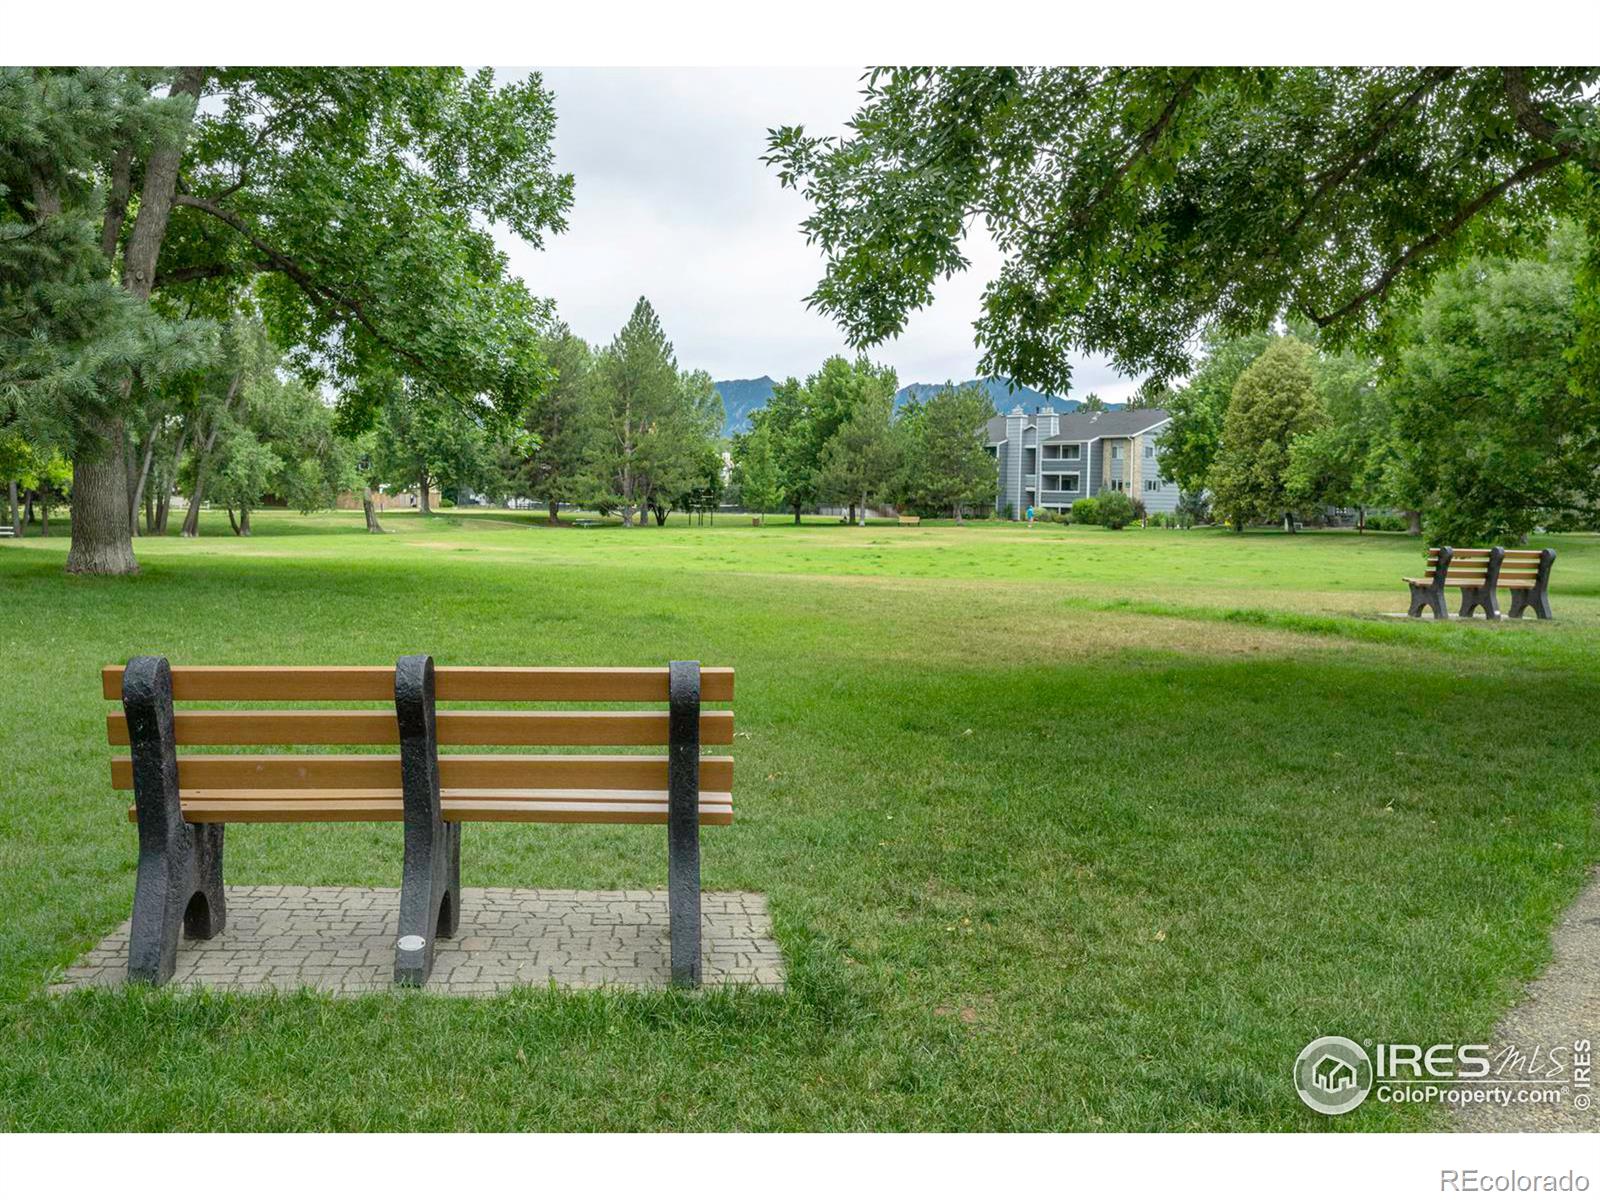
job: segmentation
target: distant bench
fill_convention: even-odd
[[[898,516],[898,524],[902,525],[915,526],[919,525],[921,518],[917,515],[905,515],[903,514]]]
[[[464,821],[666,824],[672,981],[689,987],[700,983],[699,826],[732,823],[732,758],[699,756],[701,744],[731,745],[733,712],[701,709],[701,700],[732,701],[734,670],[683,662],[651,668],[435,667],[431,657],[418,654],[386,667],[170,667],[166,658],[145,656],[103,670],[103,694],[124,710],[107,714],[108,740],[131,754],[111,759],[113,787],[134,792],[139,854],[129,950],[129,978],[160,984],[173,976],[180,928],[189,938],[210,938],[224,929],[223,832],[228,823],[362,821],[403,821],[405,834],[394,978],[400,984],[421,985],[430,977],[437,939],[454,937],[460,920],[460,832]],[[436,710],[436,701],[667,702],[666,710]],[[439,754],[439,746],[665,746],[666,755]],[[177,747],[197,745],[311,746],[398,745],[398,754],[184,754]],[[390,701],[392,708],[174,710],[174,701]]]
[[[1555,554],[1554,549],[1531,550],[1506,550],[1502,548],[1466,549],[1435,547],[1428,550],[1426,574],[1421,577],[1403,577],[1410,589],[1409,616],[1419,617],[1424,609],[1431,609],[1438,620],[1446,618],[1445,589],[1452,586],[1461,589],[1460,617],[1470,617],[1480,606],[1489,620],[1500,616],[1496,589],[1503,587],[1512,592],[1511,618],[1520,618],[1530,607],[1540,619],[1552,619],[1547,588]]]

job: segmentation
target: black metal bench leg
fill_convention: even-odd
[[[700,689],[699,662],[673,661],[669,668],[670,702],[668,780],[668,887],[672,982],[675,986],[698,987],[702,974],[699,823]]]
[[[397,984],[422,987],[431,975],[437,938],[454,936],[459,924],[459,827],[443,822],[440,796],[436,730],[434,665],[430,656],[418,655],[401,658],[396,666],[395,696],[399,734],[404,813],[404,859],[394,973]]]
[[[225,929],[226,909],[222,877],[224,825],[185,823],[181,812],[170,669],[166,658],[140,655],[129,662],[123,675],[123,703],[128,725],[140,846],[129,946],[128,979],[162,985],[173,976],[180,932],[191,938],[208,939]]]

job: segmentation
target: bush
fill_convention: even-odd
[[[1097,514],[1099,523],[1108,528],[1115,530],[1123,528],[1135,518],[1134,502],[1123,492],[1112,491],[1099,495]]]
[[[1149,516],[1145,505],[1141,498],[1134,497],[1130,497],[1133,508],[1133,519],[1140,520],[1144,520]]]
[[[1004,519],[1009,520],[1016,520],[1016,510],[1014,504],[1009,501],[1005,503],[1003,511]]]
[[[1096,497],[1085,497],[1074,501],[1071,507],[1071,519],[1074,524],[1099,524],[1099,505]]]

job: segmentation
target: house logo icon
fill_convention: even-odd
[[[1352,1040],[1335,1035],[1312,1040],[1301,1052],[1294,1065],[1293,1076],[1297,1092],[1309,1108],[1327,1115],[1339,1115],[1357,1108],[1370,1092],[1373,1080],[1372,1064],[1365,1050]]]

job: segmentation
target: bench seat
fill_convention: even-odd
[[[1508,550],[1498,547],[1472,548],[1430,547],[1426,560],[1428,573],[1422,577],[1402,576],[1411,593],[1410,616],[1420,616],[1424,608],[1431,609],[1439,620],[1445,618],[1445,587],[1461,589],[1460,617],[1469,617],[1481,606],[1487,619],[1500,617],[1496,592],[1500,586],[1512,591],[1512,617],[1519,617],[1530,607],[1540,618],[1550,618],[1547,589],[1549,575],[1554,556],[1554,550]]]

